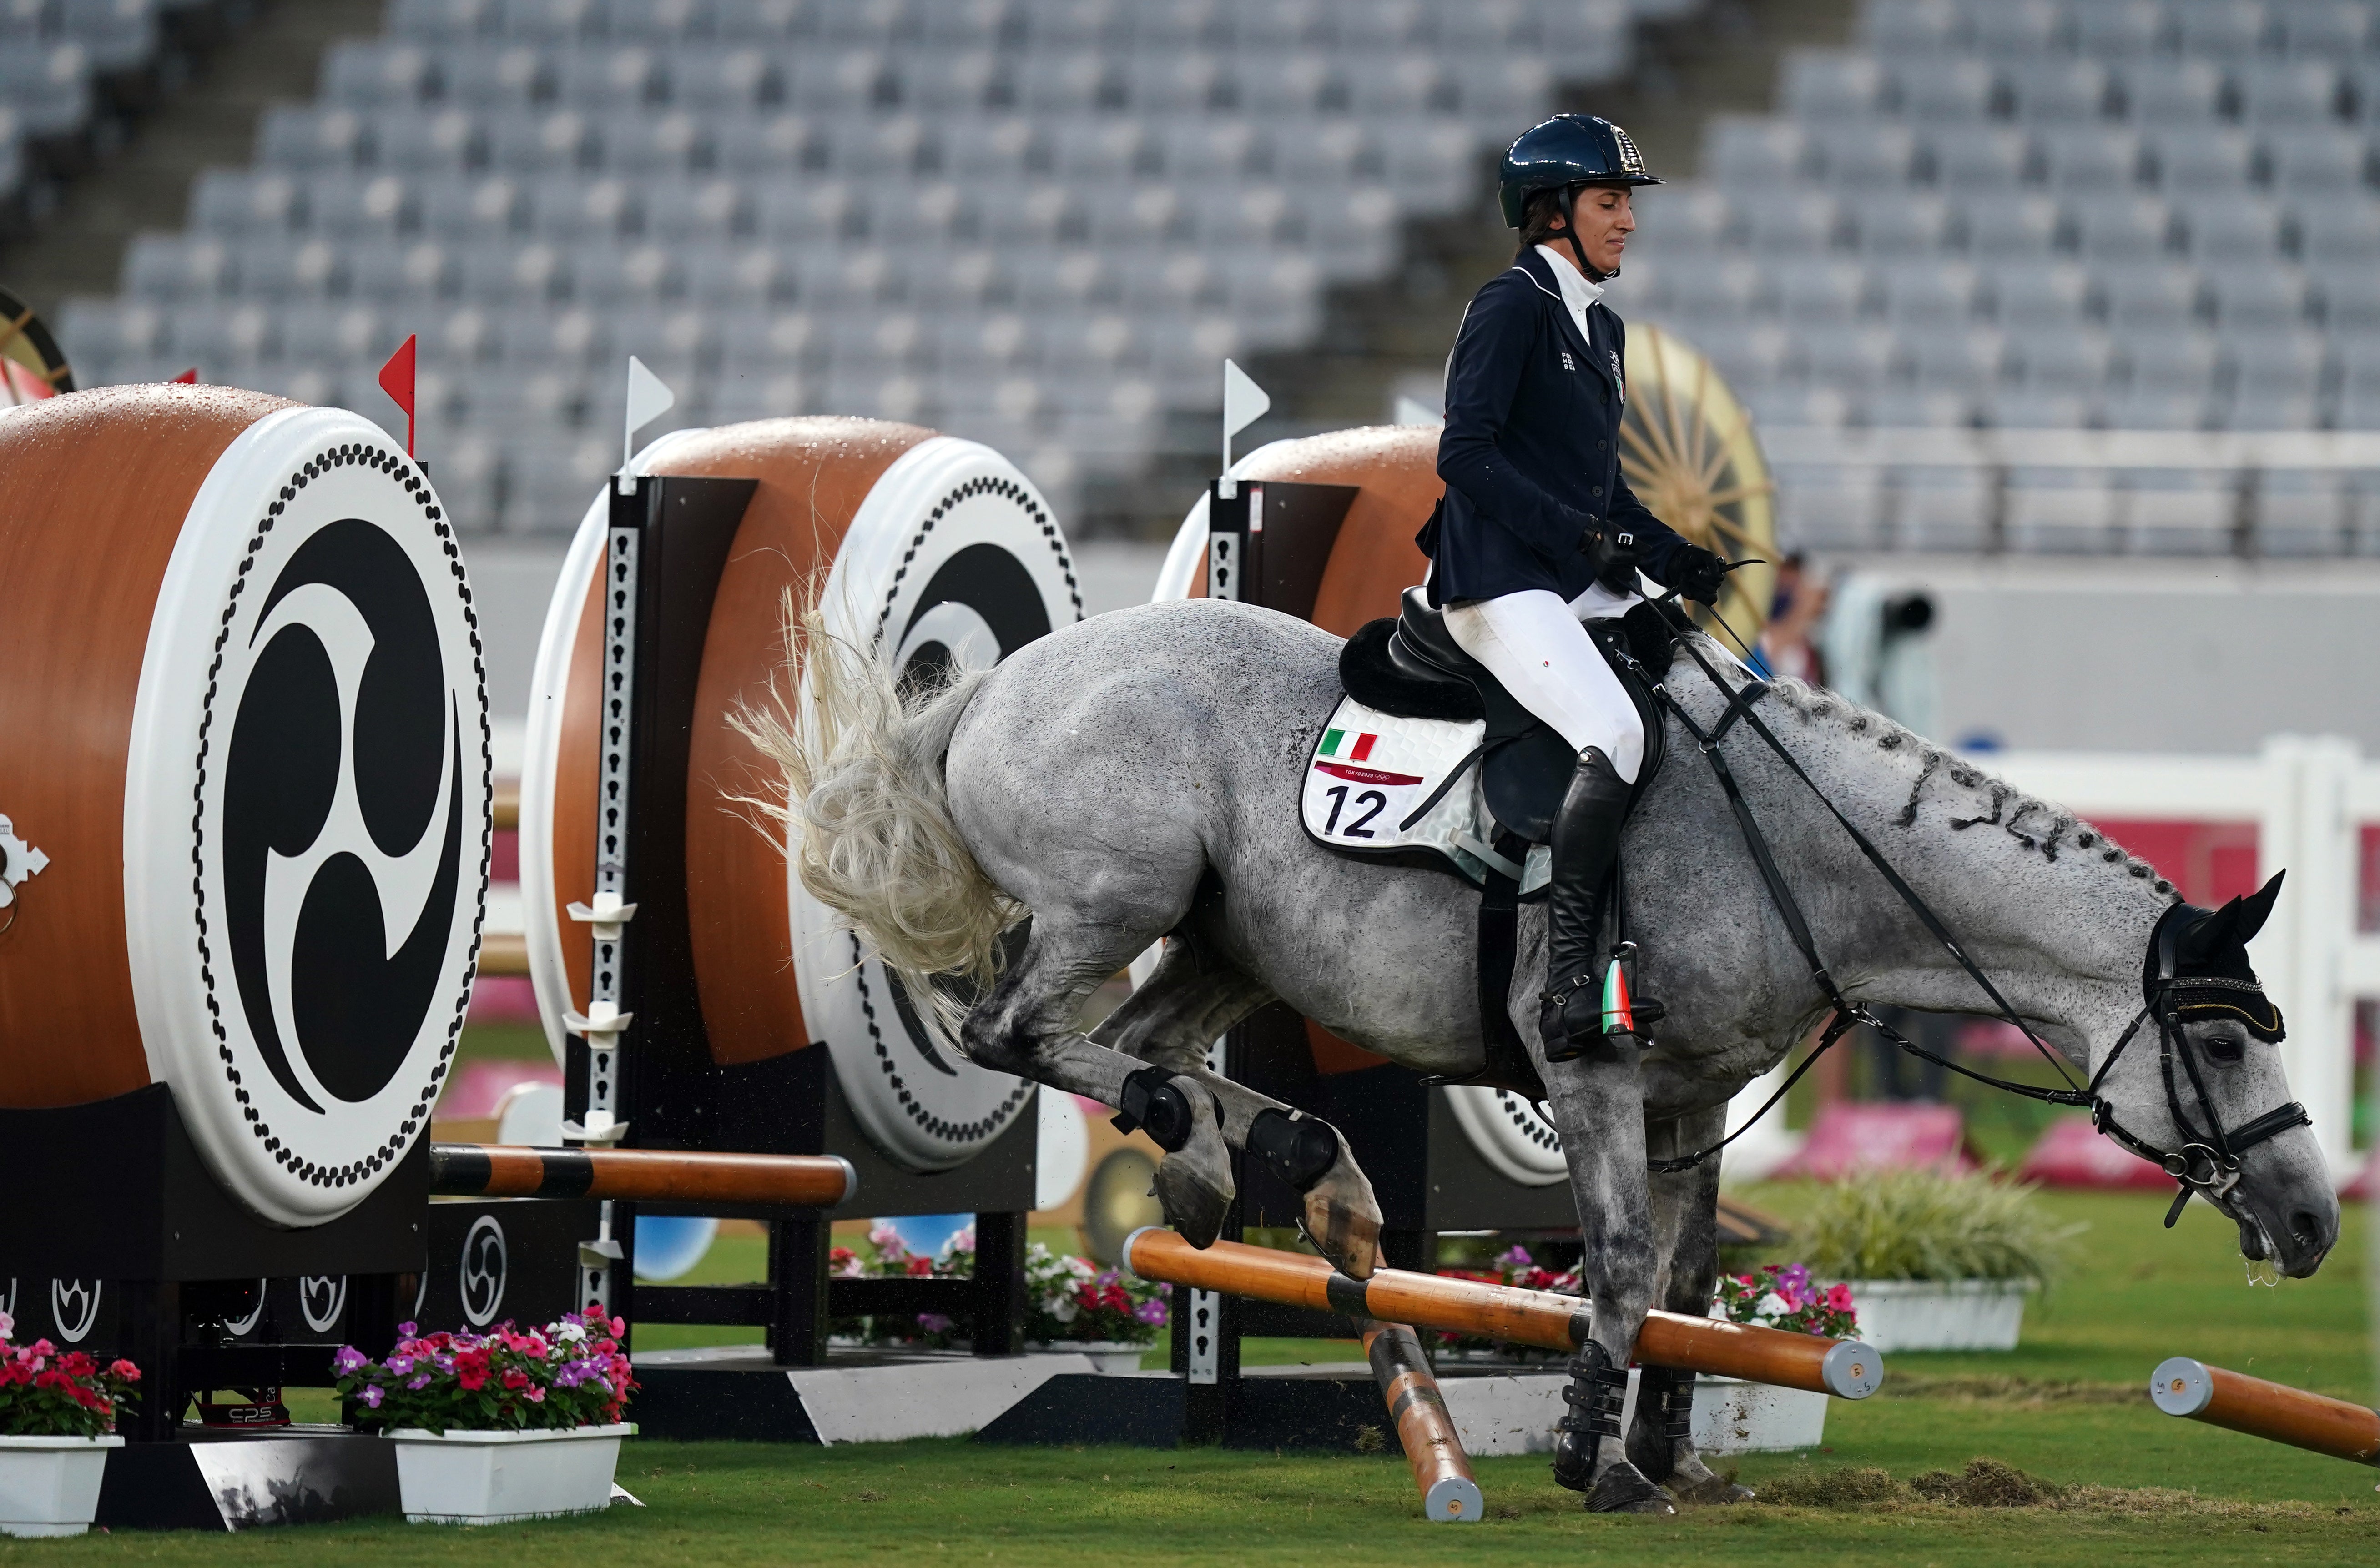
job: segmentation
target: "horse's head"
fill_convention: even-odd
[[[2095,1120],[2132,1152],[2155,1161],[2239,1224],[2243,1253],[2296,1278],[2313,1274],[2337,1240],[2340,1213],[2326,1162],[2302,1110],[2290,1095],[2277,1048],[2285,1032],[2279,1010],[2263,993],[2245,949],[2270,912],[2283,879],[2277,873],[2261,890],[2212,911],[2181,903],[2167,911],[2152,932],[2142,977],[2145,1007],[2112,1063],[2105,1063]]]

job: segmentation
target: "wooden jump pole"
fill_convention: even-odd
[[[2380,1411],[2206,1365],[2191,1357],[2174,1357],[2160,1363],[2152,1375],[2149,1392],[2155,1405],[2167,1413],[2368,1465],[2380,1465]]]
[[[1361,1341],[1423,1501],[1426,1515],[1432,1522],[1475,1522],[1483,1516],[1484,1507],[1480,1488],[1415,1331],[1405,1325],[1366,1322]]]
[[[443,1195],[553,1199],[594,1198],[637,1201],[702,1202],[831,1208],[853,1197],[859,1184],[852,1164],[839,1156],[776,1156],[717,1152],[433,1143],[431,1157],[431,1191]]]
[[[1341,1274],[1318,1257],[1227,1242],[1196,1250],[1172,1231],[1148,1226],[1126,1238],[1124,1264],[1141,1278],[1381,1321],[1566,1351],[1588,1337],[1590,1323],[1588,1305],[1577,1297],[1385,1268],[1361,1283]],[[1632,1358],[1645,1363],[1859,1399],[1872,1393],[1883,1380],[1882,1357],[1867,1345],[1657,1310],[1647,1314]]]

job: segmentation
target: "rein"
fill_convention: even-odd
[[[1816,1061],[1855,1025],[1864,1024],[1906,1053],[1994,1088],[2050,1104],[2090,1109],[2094,1127],[2131,1152],[2159,1164],[2181,1188],[2165,1223],[2171,1228],[2193,1191],[2203,1192],[2218,1209],[2240,1178],[2240,1153],[2310,1118],[2301,1104],[2290,1102],[2228,1132],[2204,1084],[2196,1054],[2181,1026],[2182,1006],[2178,994],[2204,989],[2262,992],[2254,982],[2177,975],[2175,906],[2155,932],[2158,974],[2145,988],[2146,1002],[2085,1086],[2076,1084],[2064,1061],[2028,1028],[1986,973],[1971,959],[1946,923],[1816,784],[1754,710],[1770,685],[1756,679],[1732,690],[1686,635],[1673,637],[1729,702],[1718,721],[1706,732],[1660,681],[1621,651],[1655,696],[1695,740],[1722,790],[1771,899],[1833,1012],[1815,1046],[1779,1090],[1735,1132],[1694,1154],[1648,1162],[1653,1173],[1673,1174],[1692,1169],[1717,1154],[1777,1105]],[[1884,1023],[1870,1008],[1847,997],[1837,983],[1719,744],[1739,721],[1753,731],[1826,808],[1894,892],[1990,1000],[2001,1019],[2022,1032],[2066,1082],[2061,1090],[2015,1082],[1966,1067],[1918,1044]],[[2171,1117],[2186,1141],[2179,1151],[2163,1150],[2124,1128],[2099,1088],[2144,1023],[2154,1016],[2158,1021],[2161,1071]],[[2178,1057],[2206,1123],[2204,1133],[2184,1110],[2173,1067]]]

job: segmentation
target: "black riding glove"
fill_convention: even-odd
[[[1669,582],[1684,598],[1707,605],[1715,604],[1721,591],[1728,564],[1721,557],[1709,550],[1688,544],[1682,544],[1673,555],[1668,570]]]

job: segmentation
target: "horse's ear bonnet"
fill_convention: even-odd
[[[2277,1043],[2286,1036],[2281,1011],[2264,995],[2244,946],[2263,928],[2278,896],[2285,873],[2277,873],[2257,893],[2231,899],[2216,911],[2180,903],[2165,911],[2154,932],[2143,969],[2143,993],[2154,1007],[2160,988],[2170,986],[2167,1006],[2189,1021],[2227,1015],[2240,1019],[2258,1039]]]

